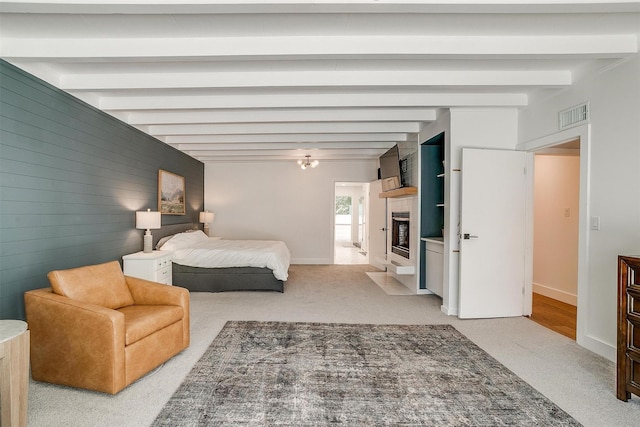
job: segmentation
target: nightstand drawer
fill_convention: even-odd
[[[161,259],[157,259],[155,263],[155,267],[156,269],[160,269],[168,267],[171,265],[171,257],[169,256],[166,257]]]
[[[167,284],[171,284],[172,272],[171,266],[170,265],[168,266],[163,268],[157,271],[157,274],[156,281],[160,283]]]

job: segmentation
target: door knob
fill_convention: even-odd
[[[380,231],[386,231],[386,228],[380,228]]]
[[[466,240],[474,238],[478,238],[478,236],[472,235],[471,235],[468,233],[464,233],[463,236],[464,239]]]

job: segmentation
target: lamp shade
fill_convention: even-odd
[[[157,229],[161,228],[161,216],[160,212],[151,212],[149,208],[147,211],[136,211],[136,229]]]
[[[206,224],[211,223],[214,221],[214,215],[216,215],[212,212],[204,211],[206,212],[200,212],[199,217],[199,222],[204,223]]]

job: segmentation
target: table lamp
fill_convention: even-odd
[[[147,211],[136,211],[136,229],[146,229],[144,237],[143,253],[149,253],[153,252],[152,233],[151,235],[150,229],[157,229],[161,228],[161,216],[160,212],[151,212],[149,208]]]
[[[204,212],[200,212],[199,217],[199,222],[204,223],[204,231],[207,236],[209,236],[209,224],[213,222],[215,214],[213,212],[205,211]]]

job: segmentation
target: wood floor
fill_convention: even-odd
[[[532,320],[552,330],[568,337],[574,340],[576,339],[576,324],[577,312],[576,307],[554,299],[535,293],[533,293],[533,302],[531,320]]]

